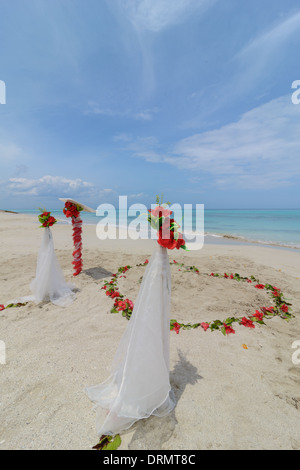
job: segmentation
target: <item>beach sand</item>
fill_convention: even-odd
[[[282,289],[285,297],[293,306],[294,317],[289,323],[278,317],[266,320],[266,325],[256,325],[255,330],[236,325],[236,335],[223,336],[221,332],[205,331],[201,328],[170,333],[171,352],[170,379],[178,403],[171,414],[163,418],[152,417],[137,423],[123,435],[120,449],[140,450],[253,449],[300,449],[300,366],[292,363],[292,343],[300,338],[300,253],[282,249],[233,244],[207,245],[200,251],[191,252],[177,251],[169,252],[170,261],[175,260],[199,267],[200,274],[184,273],[172,265],[172,317],[181,322],[201,322],[254,313],[261,306],[271,305],[270,297],[250,284],[208,277],[209,272],[238,273],[242,276],[253,275],[263,283],[269,283]],[[6,365],[0,365],[0,449],[89,449],[98,442],[93,406],[84,392],[85,387],[103,382],[108,378],[110,366],[121,336],[127,325],[127,320],[120,314],[110,314],[112,302],[101,288],[105,280],[121,266],[142,263],[151,256],[157,242],[145,240],[97,240],[95,226],[83,226],[83,271],[76,279],[72,275],[72,225],[57,224],[52,229],[56,254],[67,280],[75,283],[78,290],[74,304],[64,309],[49,303],[36,305],[32,302],[23,307],[0,311],[0,339],[6,343]],[[35,276],[36,261],[42,233],[37,219],[19,214],[0,213],[0,305],[30,294],[29,284]],[[144,268],[135,267],[119,283],[121,292],[134,301],[137,295]]]

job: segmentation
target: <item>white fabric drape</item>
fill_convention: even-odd
[[[113,363],[111,376],[105,383],[87,388],[87,393],[90,399],[96,403],[96,412],[99,406],[109,410],[104,423],[100,422],[100,412],[97,416],[97,431],[99,435],[115,435],[128,428],[136,421],[151,415],[163,416],[167,414],[174,408],[175,404],[169,381],[169,348],[170,326],[170,306],[171,284],[170,265],[166,248],[159,246],[153,254],[145,272],[136,303],[127,327],[118,347]]]
[[[36,272],[36,276],[30,285],[32,291],[35,296],[26,298],[33,300],[37,303],[47,300],[49,300],[54,304],[60,306],[67,306],[74,301],[75,295],[71,290],[75,287],[71,284],[66,283],[61,269],[55,254],[52,234],[50,228],[45,227],[40,250],[38,256]]]

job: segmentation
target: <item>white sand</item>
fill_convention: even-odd
[[[257,325],[255,330],[236,325],[236,334],[225,337],[219,332],[204,331],[200,328],[188,331],[171,332],[171,383],[177,397],[177,406],[171,414],[164,418],[153,417],[138,423],[122,436],[122,449],[300,449],[300,366],[292,363],[292,343],[300,338],[300,253],[258,246],[206,245],[200,252],[172,251],[169,258],[199,267],[201,275],[180,272],[172,265],[172,317],[183,322],[197,322],[253,313],[262,305],[271,305],[270,298],[249,284],[207,277],[206,272],[237,272],[245,276],[253,275],[280,288],[292,304],[295,317],[288,323],[279,318],[270,319],[265,326]],[[0,449],[89,449],[98,442],[93,406],[84,393],[84,387],[104,381],[108,376],[111,362],[127,321],[119,314],[110,314],[112,302],[101,289],[104,280],[120,266],[128,264],[132,266],[149,258],[156,241],[98,241],[94,226],[83,226],[83,253],[84,271],[75,279],[72,275],[72,230],[70,225],[57,225],[52,228],[56,253],[67,280],[75,283],[79,290],[76,301],[66,309],[47,303],[38,306],[32,303],[25,306],[0,312],[0,339],[6,343],[7,363],[0,366]],[[29,216],[0,213],[0,304],[7,304],[10,300],[30,294],[29,285],[35,275],[36,259],[42,234],[37,221]],[[143,268],[133,268],[119,284],[121,292],[134,301],[139,288],[139,279],[143,274]]]

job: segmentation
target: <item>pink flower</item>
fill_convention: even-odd
[[[172,211],[166,209],[160,206],[157,206],[154,210],[150,209],[149,212],[155,217],[169,217],[171,215]]]
[[[207,330],[209,327],[209,323],[207,323],[203,322],[202,324],[201,322],[201,327],[205,330],[203,331],[207,331]]]

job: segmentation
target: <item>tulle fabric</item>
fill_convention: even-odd
[[[55,254],[52,234],[50,228],[45,227],[40,250],[38,256],[36,272],[36,276],[30,285],[30,287],[34,295],[25,299],[35,300],[36,304],[49,299],[53,304],[64,307],[70,305],[76,296],[72,291],[75,287],[71,284],[66,283],[61,269]]]
[[[97,431],[99,435],[115,435],[130,427],[136,421],[153,415],[164,416],[174,408],[175,404],[169,381],[169,356],[171,280],[169,260],[166,248],[159,246],[153,254],[145,272],[132,315],[118,348],[114,359],[110,378],[103,384],[90,387],[86,389],[89,398],[96,403],[96,411],[99,411],[99,407],[109,409],[105,422],[101,422],[101,413],[97,413]]]

